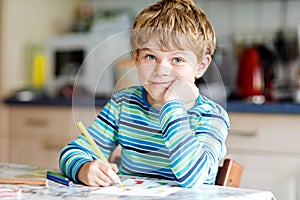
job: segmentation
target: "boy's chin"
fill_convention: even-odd
[[[163,102],[163,98],[165,91],[159,91],[161,92],[157,91],[147,91],[148,95],[148,101],[150,101],[150,103],[157,102],[157,103],[162,102]]]

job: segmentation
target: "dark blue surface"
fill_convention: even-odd
[[[300,114],[300,104],[296,103],[285,102],[279,103],[274,102],[266,103],[259,105],[241,101],[228,101],[227,104],[226,110],[229,112],[235,112],[262,113],[266,113],[285,114]]]
[[[265,113],[288,114],[300,114],[300,104],[296,103],[285,102],[279,103],[274,102],[266,103],[259,105],[243,101],[227,101],[224,107],[229,112],[257,113]],[[25,101],[20,101],[16,98],[12,97],[4,100],[4,103],[11,105],[24,105],[47,106],[72,106],[72,99],[62,99],[64,98],[58,99],[44,98],[36,99],[32,101],[24,102]],[[76,101],[76,106],[98,107],[102,107],[106,104],[109,99],[107,98],[96,98],[94,103],[90,98],[83,98]],[[74,102],[73,105],[74,107]]]
[[[58,98],[40,98],[29,101],[21,101],[18,99],[14,97],[11,97],[4,100],[4,103],[8,105],[25,105],[44,106],[73,106],[94,107],[102,107],[108,102],[108,98],[96,98],[95,101],[91,101],[94,99],[88,98],[84,98],[78,99],[74,102],[73,103],[72,99]]]

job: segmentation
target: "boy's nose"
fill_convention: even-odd
[[[170,63],[169,63],[166,61],[161,61],[157,63],[155,70],[156,75],[165,76],[170,74],[172,70]]]

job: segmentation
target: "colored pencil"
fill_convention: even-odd
[[[103,162],[106,162],[104,163],[108,165],[106,166],[110,166],[110,165],[108,161],[98,147],[94,140],[88,132],[84,125],[80,120],[77,124],[78,127],[84,135],[88,141],[91,146],[93,150]]]
[[[49,171],[48,169],[47,174],[51,174],[59,177],[64,179],[68,179],[69,180],[68,178],[57,172]]]
[[[51,172],[53,173],[47,173],[47,179],[54,181],[67,186],[70,186],[74,183],[68,179],[69,178],[63,177],[64,176]]]
[[[78,123],[77,121],[77,125],[78,127],[81,131],[88,141],[92,148],[98,156],[107,166],[111,168],[111,167],[108,161],[100,150],[97,146],[97,145],[94,140],[88,132],[85,126],[84,125],[80,120]],[[121,180],[119,180],[119,183],[120,187],[123,187],[123,183],[122,185]]]
[[[47,186],[47,180],[45,179],[37,179],[21,178],[0,178],[0,184],[21,184],[36,185]]]

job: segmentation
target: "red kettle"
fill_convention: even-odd
[[[250,97],[263,95],[264,91],[264,80],[263,71],[261,63],[260,56],[258,49],[255,47],[248,47],[250,48],[245,48],[241,56],[237,76],[237,95],[241,98],[246,98]]]

